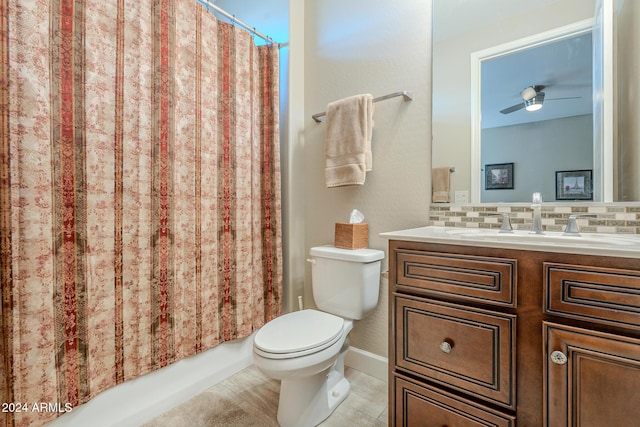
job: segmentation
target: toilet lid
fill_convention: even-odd
[[[254,341],[256,347],[264,352],[280,354],[294,353],[317,348],[319,350],[333,343],[343,333],[344,319],[335,315],[315,310],[307,309],[286,314],[269,322],[260,329],[256,335]]]

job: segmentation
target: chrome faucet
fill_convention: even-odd
[[[541,215],[542,201],[542,195],[538,192],[534,192],[532,196],[532,203],[531,207],[533,211],[533,218],[531,234],[544,234],[542,227]]]
[[[513,229],[510,221],[510,217],[508,213],[492,213],[488,215],[491,216],[502,216],[502,220],[501,227],[499,233],[513,233]]]
[[[576,236],[580,236],[579,229],[577,222],[577,218],[597,218],[597,215],[591,214],[586,214],[578,215],[574,214],[569,216],[567,224],[563,234],[566,235]]]

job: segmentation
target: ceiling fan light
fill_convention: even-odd
[[[525,109],[530,112],[537,111],[541,109],[543,105],[543,98],[538,97],[534,97],[532,98],[524,101],[525,105]]]
[[[532,112],[540,110],[542,108],[542,104],[530,104],[525,107],[526,111]]]

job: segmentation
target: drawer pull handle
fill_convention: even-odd
[[[453,343],[449,340],[444,340],[439,346],[441,351],[448,354],[452,351],[453,345]]]
[[[568,359],[566,355],[560,351],[553,351],[550,356],[552,362],[559,365],[563,365],[567,363]]]

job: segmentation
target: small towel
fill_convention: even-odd
[[[442,167],[438,168],[432,168],[432,202],[437,203],[446,203],[450,202],[450,167]]]
[[[367,171],[371,171],[372,166],[371,142],[373,123],[373,97],[369,93],[350,97],[330,103],[327,108],[325,143],[325,179],[327,188],[333,187],[355,185],[364,185]]]

